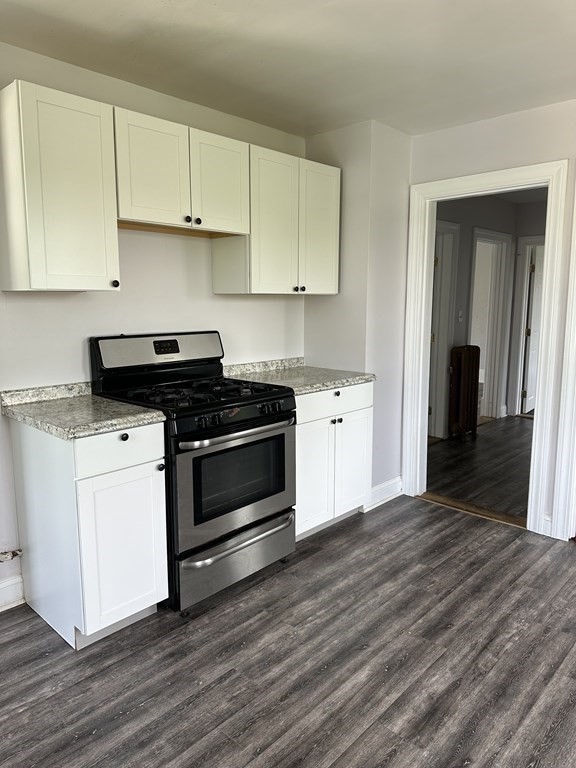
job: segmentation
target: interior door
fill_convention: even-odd
[[[528,293],[528,297],[524,367],[524,377],[522,399],[522,413],[528,413],[534,409],[535,401],[537,374],[537,365],[540,342],[540,335],[544,258],[544,245],[533,245],[531,249],[530,274]]]
[[[454,325],[456,274],[458,247],[459,225],[437,221],[436,228],[436,243],[434,269],[434,280],[432,310],[430,360],[429,412],[428,436],[446,439],[448,435],[449,359],[454,340]]]

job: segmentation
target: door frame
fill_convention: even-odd
[[[450,350],[453,345],[456,299],[456,287],[459,247],[460,224],[437,220],[435,236],[451,237],[452,255],[448,269],[440,260],[432,285],[438,289],[438,325],[435,343],[435,357],[431,356],[430,367],[429,404],[432,410],[428,432],[434,436],[448,438],[448,401]]]
[[[517,238],[517,242],[515,264],[514,295],[510,349],[510,369],[508,391],[509,415],[517,415],[521,413],[521,394],[524,362],[525,344],[525,338],[530,262],[528,256],[528,248],[534,246],[545,245],[545,235],[539,236],[522,236]]]
[[[470,283],[470,313],[468,325],[470,335],[474,297],[474,290],[477,244],[481,242],[487,242],[498,247],[497,260],[491,264],[490,289],[490,303],[488,321],[487,343],[485,367],[486,373],[484,384],[483,399],[491,404],[487,412],[481,414],[493,418],[500,418],[507,415],[507,381],[510,344],[510,321],[512,309],[513,267],[513,236],[508,233],[502,233],[477,227],[473,228],[473,253]],[[469,334],[469,344],[473,343]]]
[[[548,187],[548,199],[546,220],[542,317],[542,342],[538,357],[539,383],[537,392],[532,449],[527,528],[532,531],[564,539],[573,535],[576,528],[576,472],[573,468],[576,456],[576,399],[572,396],[576,385],[576,270],[570,271],[571,250],[565,247],[564,240],[568,160],[550,162],[419,184],[411,187],[410,200],[404,378],[402,467],[404,493],[414,496],[424,493],[426,488],[429,369],[429,334],[431,315],[436,209],[437,201],[494,194],[528,188]],[[569,276],[568,298],[565,288]],[[563,343],[566,334],[566,356]]]

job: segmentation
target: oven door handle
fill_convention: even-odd
[[[209,558],[197,561],[183,561],[182,568],[186,570],[194,569],[198,569],[212,565],[252,545],[265,539],[290,527],[294,520],[294,513],[291,513],[287,520],[270,530],[262,533],[244,542],[238,544],[225,551],[217,554]]]
[[[225,435],[209,439],[187,442],[179,442],[179,450],[186,451],[195,450],[229,442],[233,440],[260,434],[291,426],[296,423],[293,416],[291,419],[270,424],[235,433]]]

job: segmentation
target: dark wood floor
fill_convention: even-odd
[[[224,593],[189,618],[165,611],[76,654],[24,605],[0,614],[0,765],[4,768],[243,768],[463,768],[570,768],[576,764],[576,546],[412,499],[400,498],[377,511],[354,517],[302,543],[288,565],[277,564]]]
[[[479,426],[476,441],[468,436],[465,442],[455,439],[434,443],[428,447],[427,492],[454,499],[490,510],[503,518],[512,517],[525,524],[527,508],[533,425],[533,421],[526,418],[506,417],[489,421]]]

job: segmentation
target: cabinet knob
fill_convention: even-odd
[[[115,280],[117,279],[111,281],[111,286],[115,288],[117,288],[121,285],[120,284],[119,280]]]
[[[331,419],[331,424],[336,424],[337,422],[337,420],[335,419]]]
[[[120,436],[121,441],[127,441],[129,438],[129,434],[127,433],[122,433]]]
[[[160,471],[164,471],[165,469],[165,464],[159,464],[157,468],[159,472]]]
[[[300,288],[300,292],[304,292],[306,291],[306,287],[305,286],[301,286]]]
[[[190,215],[186,215],[188,216],[185,216],[185,220],[187,223],[191,223],[192,221],[192,217]]]
[[[293,289],[294,292],[299,292],[300,288],[298,286],[294,286]]]
[[[342,423],[343,422],[343,418],[339,417],[337,420],[338,423]]]
[[[200,218],[195,218],[194,222],[196,223],[194,224],[201,225],[202,223],[202,219]]]
[[[341,395],[341,392],[338,390],[334,392],[334,395],[338,397]]]

